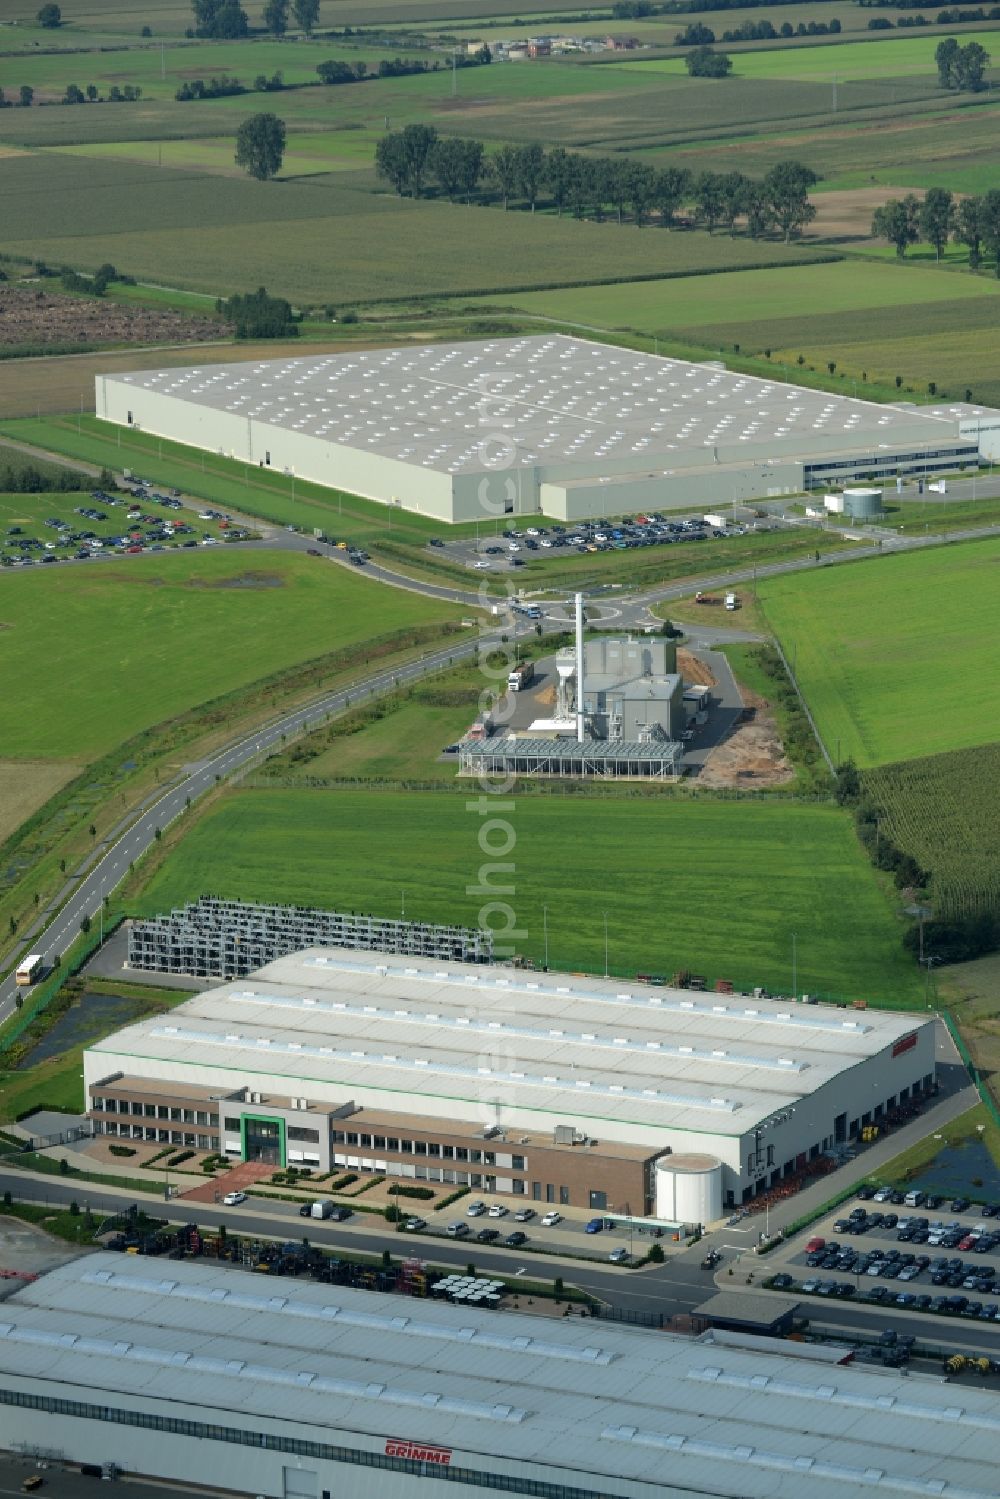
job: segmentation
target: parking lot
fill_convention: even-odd
[[[781,522],[752,522],[745,524],[728,524],[723,528],[711,525],[700,515],[680,516],[651,513],[617,520],[598,519],[569,525],[533,523],[525,527],[510,527],[494,536],[450,542],[434,537],[427,545],[450,560],[477,570],[509,570],[543,558],[567,557],[686,544],[693,546],[708,539],[744,535],[748,530],[775,529]]]
[[[638,1219],[630,1226],[628,1221],[595,1214],[581,1216],[571,1212],[567,1215],[542,1203],[536,1208],[476,1198],[459,1200],[453,1208],[428,1218],[415,1213],[405,1218],[402,1232],[429,1238],[443,1238],[467,1244],[566,1254],[625,1266],[644,1257],[653,1243],[661,1239],[667,1244],[670,1236],[661,1228],[658,1235]]]
[[[69,562],[88,563],[108,557],[219,545],[224,542],[246,539],[249,533],[221,510],[206,506],[197,511],[186,507],[179,494],[156,491],[149,484],[138,481],[121,489],[111,491],[94,488],[89,497],[76,491],[57,495],[16,495],[7,500],[4,508],[8,519],[0,544],[0,566],[20,568]]]
[[[1000,1322],[1000,1204],[971,1204],[964,1199],[942,1199],[864,1186],[857,1196],[803,1235],[769,1255],[765,1272],[776,1289],[829,1300],[849,1301],[886,1311],[902,1311],[988,1323]]]

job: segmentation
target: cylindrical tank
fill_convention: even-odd
[[[873,518],[882,514],[882,493],[879,489],[863,487],[853,487],[843,490],[844,510],[851,518],[860,520]]]
[[[669,1154],[656,1163],[655,1174],[656,1218],[680,1224],[707,1224],[718,1220],[723,1216],[722,1162],[708,1154]]]

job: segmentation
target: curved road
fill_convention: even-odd
[[[110,837],[102,854],[77,883],[70,882],[57,899],[65,902],[46,927],[44,915],[26,935],[18,956],[30,950],[41,954],[47,965],[71,945],[85,917],[99,920],[104,898],[116,888],[130,868],[154,843],[158,829],[162,831],[217,782],[251,768],[286,738],[296,735],[317,719],[341,711],[361,697],[378,695],[446,666],[450,659],[472,656],[480,644],[480,631],[474,630],[468,639],[457,641],[406,666],[380,672],[274,720],[189,767],[167,787],[130,812]],[[617,612],[623,628],[637,628],[651,621],[650,604],[686,596],[697,588],[720,589],[757,578],[813,569],[818,564],[810,557],[694,577],[637,594],[602,596]],[[418,581],[372,563],[357,571],[375,582],[404,589],[447,602],[482,608],[479,593]],[[824,557],[821,566],[946,543],[947,537],[887,537],[882,547],[866,546]],[[271,534],[264,546],[305,551],[318,543],[297,533],[278,531]],[[0,1023],[14,1013],[17,991],[12,974],[0,984]],[[1000,525],[959,532],[950,539],[970,539],[1000,534]],[[514,635],[533,632],[534,622],[498,622],[496,627]],[[557,600],[554,613],[541,622],[547,632],[566,628]],[[340,565],[351,567],[345,553],[320,543],[323,553]],[[234,544],[261,550],[260,542]]]

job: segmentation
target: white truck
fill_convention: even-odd
[[[725,609],[728,611],[735,611],[739,606],[739,600],[735,592],[729,591],[725,597]]]
[[[513,668],[508,675],[508,690],[515,692],[530,684],[534,678],[535,672],[533,662],[527,662]]]

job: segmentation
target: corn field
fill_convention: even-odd
[[[995,744],[892,765],[863,774],[865,793],[879,810],[882,829],[899,848],[912,855],[932,877],[932,898],[936,917],[963,917],[1000,912],[1000,771],[1000,745]]]

